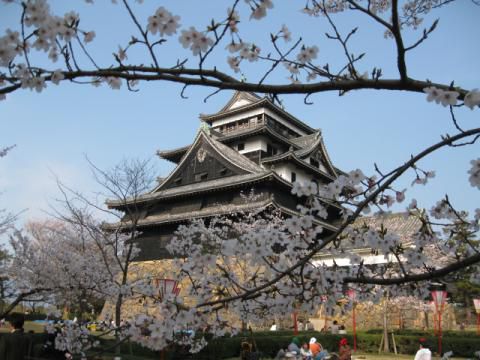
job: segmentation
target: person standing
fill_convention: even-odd
[[[28,335],[24,333],[23,327],[25,319],[23,314],[17,313],[13,313],[11,316],[9,321],[11,329],[10,334],[5,334],[0,337],[0,359],[5,360],[26,360],[30,356],[31,348],[31,341]]]
[[[332,325],[330,329],[331,334],[336,334],[334,335],[338,334],[339,330],[339,326],[337,320],[334,320]]]
[[[426,340],[424,338],[420,338],[419,341],[419,349],[416,354],[414,360],[431,360],[431,352],[424,344]]]

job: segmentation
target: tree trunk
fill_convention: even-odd
[[[118,344],[115,348],[115,355],[117,356],[121,355],[121,345],[119,344],[120,340],[120,331],[119,331],[121,319],[121,311],[123,298],[122,294],[119,294],[115,305],[115,343]]]
[[[383,317],[383,330],[384,342],[383,351],[388,353],[389,351],[389,343],[388,324],[387,314],[388,306],[388,297],[384,297]]]
[[[425,330],[428,330],[429,328],[429,322],[428,311],[424,311],[424,318]]]

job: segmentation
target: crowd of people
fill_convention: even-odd
[[[347,360],[351,360],[351,351],[347,338],[342,338],[339,343],[338,348],[334,350],[338,352],[329,353],[317,340],[314,336],[311,338],[308,344],[305,341],[302,345],[298,337],[294,337],[286,350],[281,349],[277,354],[276,360],[292,359],[299,360],[326,360],[330,359]]]

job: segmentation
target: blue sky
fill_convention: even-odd
[[[100,168],[109,168],[124,158],[152,158],[159,176],[165,176],[172,168],[172,164],[154,157],[156,150],[174,148],[190,143],[200,125],[198,114],[217,112],[233,93],[224,91],[204,102],[211,89],[187,88],[188,100],[180,97],[181,86],[163,83],[141,84],[139,92],[115,91],[105,87],[82,86],[65,83],[59,86],[50,86],[40,94],[24,90],[11,95],[0,104],[0,146],[18,145],[7,157],[0,160],[0,205],[15,212],[27,209],[21,216],[21,222],[44,217],[44,209],[58,197],[54,174],[71,187],[86,192],[97,190],[84,157],[86,153]],[[398,92],[358,91],[340,97],[334,93],[317,94],[311,97],[312,105],[306,106],[301,95],[282,96],[286,110],[314,127],[322,129],[328,151],[335,165],[346,170],[360,168],[367,174],[372,174],[374,162],[385,170],[398,165],[423,148],[438,141],[441,135],[454,132],[448,111],[438,105],[427,103],[424,95]],[[480,8],[469,1],[459,1],[454,5],[438,10],[426,18],[426,25],[439,16],[439,27],[427,42],[407,57],[410,76],[448,84],[452,81],[467,89],[480,87],[479,61],[480,57],[479,28]],[[265,55],[272,50],[268,46],[269,32],[276,32],[284,22],[291,29],[294,40],[301,36],[307,45],[319,45],[319,63],[329,62],[331,66],[338,66],[342,53],[337,44],[325,39],[324,32],[330,31],[324,18],[308,18],[298,10],[303,5],[277,1],[269,16],[261,22],[249,21],[247,12],[243,10],[240,28],[245,40],[257,42]],[[479,145],[443,150],[420,164],[426,170],[436,170],[437,176],[427,187],[417,186],[409,194],[419,200],[420,205],[428,208],[447,192],[457,206],[471,211],[478,206],[479,192],[468,185],[467,173],[470,159],[479,158]],[[55,11],[61,15],[73,7],[79,10],[83,30],[96,30],[97,37],[90,47],[99,63],[105,66],[111,63],[111,55],[120,44],[126,44],[135,30],[122,7],[103,0],[92,6],[80,1],[53,1]],[[382,29],[363,20],[355,13],[336,15],[340,30],[344,32],[359,24],[359,30],[352,42],[352,52],[366,52],[365,60],[358,66],[361,71],[371,70],[374,66],[381,67],[386,77],[395,77],[395,59],[391,41],[384,38]],[[227,1],[164,1],[164,6],[175,14],[180,15],[182,25],[206,26],[211,17],[223,17],[226,13]],[[182,59],[190,55],[177,41],[178,33],[158,52],[162,62],[169,65],[178,58]],[[2,2],[0,6],[0,34],[18,23],[18,8]],[[465,128],[479,127],[479,110],[459,109],[457,116]],[[146,0],[144,5],[134,7],[144,24],[160,3]],[[223,46],[211,59],[209,64],[229,71]],[[248,81],[257,79],[264,67],[254,62],[244,68]],[[283,71],[268,78],[270,82],[287,83],[287,74]],[[409,188],[413,177],[412,173],[400,182],[398,189]],[[148,62],[140,52],[129,54],[130,61]],[[43,57],[33,57],[41,63]],[[414,39],[407,33],[406,39]]]

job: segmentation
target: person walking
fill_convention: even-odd
[[[0,360],[27,360],[31,352],[31,338],[25,333],[23,328],[25,319],[23,314],[17,313],[13,313],[11,316],[9,321],[11,329],[10,333],[0,337]]]

